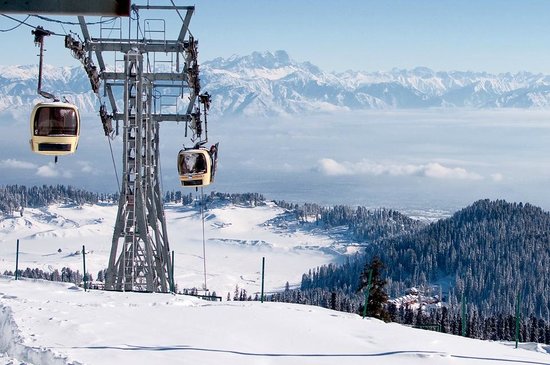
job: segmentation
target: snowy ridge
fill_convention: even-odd
[[[494,74],[468,71],[435,71],[425,67],[417,67],[411,70],[393,69],[389,71],[349,71],[337,73],[326,72],[309,62],[295,62],[284,50],[273,52],[254,52],[250,55],[216,59],[202,62],[201,67],[202,90],[207,91],[213,96],[212,115],[261,116],[283,116],[307,113],[314,114],[346,110],[446,107],[495,108],[545,108],[550,106],[550,76],[526,72]],[[98,112],[97,100],[90,90],[89,81],[81,67],[60,67],[46,66],[43,89],[65,96],[85,112]],[[0,112],[15,107],[29,107],[42,99],[36,93],[37,66],[0,66]]]

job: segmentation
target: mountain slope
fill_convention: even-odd
[[[445,286],[450,285],[450,293],[455,305],[462,295],[483,313],[513,313],[517,295],[521,293],[523,304],[527,312],[546,319],[550,312],[550,284],[548,273],[550,265],[550,214],[529,204],[515,203],[508,203],[502,200],[493,201],[481,200],[456,213],[450,218],[433,223],[415,233],[386,240],[376,247],[372,246],[367,249],[367,255],[379,255],[386,264],[388,276],[392,278],[392,284],[394,289],[400,285],[415,286],[430,283],[441,283]]]
[[[424,67],[418,67],[411,70],[394,69],[386,72],[349,71],[337,73],[326,72],[309,62],[295,62],[286,52],[281,50],[274,52],[254,52],[249,55],[215,59],[201,63],[201,74],[202,90],[207,91],[213,96],[212,114],[222,116],[281,116],[349,110],[403,108],[446,107],[500,108],[504,107],[525,108],[549,107],[550,103],[550,76],[526,72],[495,74],[480,72],[444,71],[437,72]],[[89,82],[81,67],[59,67],[45,66],[43,89],[66,96],[83,110],[89,112],[97,112],[97,102],[89,86]],[[16,107],[29,107],[41,99],[36,93],[37,66],[0,66],[0,111]]]
[[[391,297],[400,297],[405,293],[405,289],[413,287],[420,288],[416,297],[416,302],[428,303],[421,313],[414,301],[394,302],[387,308],[393,320],[403,324],[428,325],[438,324],[444,332],[460,334],[462,305],[467,306],[466,336],[487,339],[514,340],[516,321],[515,317],[518,294],[520,298],[520,338],[550,343],[550,328],[545,324],[550,308],[550,285],[548,271],[550,263],[550,214],[528,204],[481,200],[447,218],[440,220],[416,231],[382,240],[365,248],[366,255],[351,258],[343,265],[329,264],[303,274],[301,290],[285,291],[283,301],[313,304],[356,313],[363,300],[362,295],[357,293],[360,275],[373,256],[379,256],[385,265],[384,275],[387,280],[387,289]],[[445,303],[442,310],[436,310],[429,303],[436,303],[440,300],[431,301],[429,297],[437,295]]]

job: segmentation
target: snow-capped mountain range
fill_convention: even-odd
[[[389,71],[348,71],[340,73],[324,71],[310,62],[296,62],[284,50],[273,52],[254,52],[249,55],[215,59],[201,63],[202,88],[213,96],[212,113],[218,115],[274,116],[349,110],[442,107],[495,108],[511,107],[518,108],[545,108],[550,106],[550,76],[526,72],[494,74],[484,72],[458,71],[436,71],[423,67],[418,67],[411,70],[393,69]],[[38,67],[34,66],[0,66],[0,110],[29,105],[39,100],[36,90]],[[97,111],[96,97],[91,93],[88,79],[80,66],[68,67],[56,67],[48,66],[44,73],[45,77],[43,89],[67,96],[85,111]]]

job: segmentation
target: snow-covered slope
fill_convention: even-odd
[[[253,296],[261,290],[261,258],[266,257],[266,290],[271,291],[284,287],[287,280],[293,285],[299,284],[302,276],[308,269],[332,262],[340,262],[347,253],[354,252],[354,248],[324,233],[301,229],[297,221],[276,205],[270,204],[253,207],[230,205],[211,206],[205,213],[205,233],[207,272],[207,287],[225,298],[228,292],[233,295],[236,284]],[[39,209],[25,209],[23,216],[0,217],[0,273],[15,269],[16,240],[20,239],[20,269],[36,268],[49,272],[66,267],[82,271],[82,245],[86,247],[87,270],[95,278],[98,271],[106,268],[110,250],[117,205],[56,205]],[[170,249],[175,252],[175,279],[179,289],[202,288],[204,281],[201,214],[198,207],[175,205],[166,206],[166,216]]]
[[[388,71],[366,71],[326,72],[309,62],[296,62],[284,50],[273,52],[254,52],[250,55],[222,58],[201,62],[201,88],[213,96],[212,115],[262,116],[311,114],[344,110],[399,108],[446,107],[498,108],[503,107],[526,108],[548,107],[550,103],[550,76],[526,72],[495,74],[467,71],[435,71],[421,66],[410,70],[395,69]],[[36,93],[37,66],[0,66],[0,112],[15,107],[29,107],[41,99]],[[98,112],[97,102],[90,89],[89,82],[81,66],[57,68],[47,65],[44,74],[44,89],[66,96],[86,112]]]
[[[541,365],[550,363],[549,347],[533,344],[525,344],[531,351],[513,348],[504,344],[470,339],[400,326],[358,316],[310,306],[280,303],[240,302],[206,302],[186,296],[163,294],[149,294],[94,291],[87,292],[67,284],[36,281],[17,281],[0,276],[0,354],[0,364],[61,364],[117,365],[124,364],[225,364],[251,365],[260,364],[294,365],[305,364],[400,364],[419,365],[524,364]]]
[[[183,295],[106,292],[94,290],[88,292],[69,284],[0,276],[0,365],[27,364],[41,365],[92,364],[251,364],[388,364],[446,364],[461,365],[482,363],[501,364],[550,364],[549,347],[536,344],[522,344],[526,349],[515,350],[509,345],[462,338],[414,329],[320,308],[293,304],[225,301],[225,296],[237,285],[252,294],[259,291],[261,257],[266,257],[266,286],[268,291],[280,289],[286,281],[297,283],[307,268],[339,260],[354,250],[334,232],[319,231],[298,222],[290,214],[273,204],[246,206],[219,203],[206,211],[205,224],[209,287],[223,297],[223,302],[207,302]],[[66,267],[82,270],[81,246],[86,244],[88,269],[93,275],[107,264],[116,209],[115,205],[55,205],[41,209],[26,209],[22,216],[1,217],[0,222],[0,271],[15,269],[15,240],[20,239],[20,268],[36,267],[46,271]],[[171,247],[176,253],[176,281],[180,288],[202,287],[203,273],[202,246],[202,227],[199,208],[190,206],[168,205],[166,212]]]
[[[216,114],[246,114],[260,116],[308,113],[317,113],[327,111],[390,108],[453,107],[491,108],[496,107],[545,107],[549,105],[550,95],[550,78],[544,75],[525,72],[514,74],[507,73],[496,75],[483,72],[463,72],[457,71],[439,72],[423,67],[407,70],[396,69],[386,72],[347,71],[340,73],[326,73],[309,62],[295,62],[284,50],[275,52],[255,52],[247,56],[235,56],[228,59],[219,58],[206,62],[202,65],[204,86],[214,97],[213,109]]]

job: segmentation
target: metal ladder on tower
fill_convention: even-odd
[[[127,124],[124,127],[126,135],[125,156],[125,166],[128,171],[127,175],[128,179],[126,186],[128,190],[126,193],[126,206],[125,235],[123,251],[124,263],[123,268],[123,275],[124,281],[122,287],[126,290],[133,290],[133,284],[135,283],[136,269],[134,264],[137,245],[137,236],[138,231],[135,208],[137,188],[136,190],[136,184],[138,180],[137,172],[138,147],[137,143],[138,133],[138,129],[136,117],[136,101],[138,85],[136,60],[131,58],[130,55],[125,55],[125,67],[127,75],[127,84],[125,92],[128,102],[128,108],[125,112],[128,116]]]

